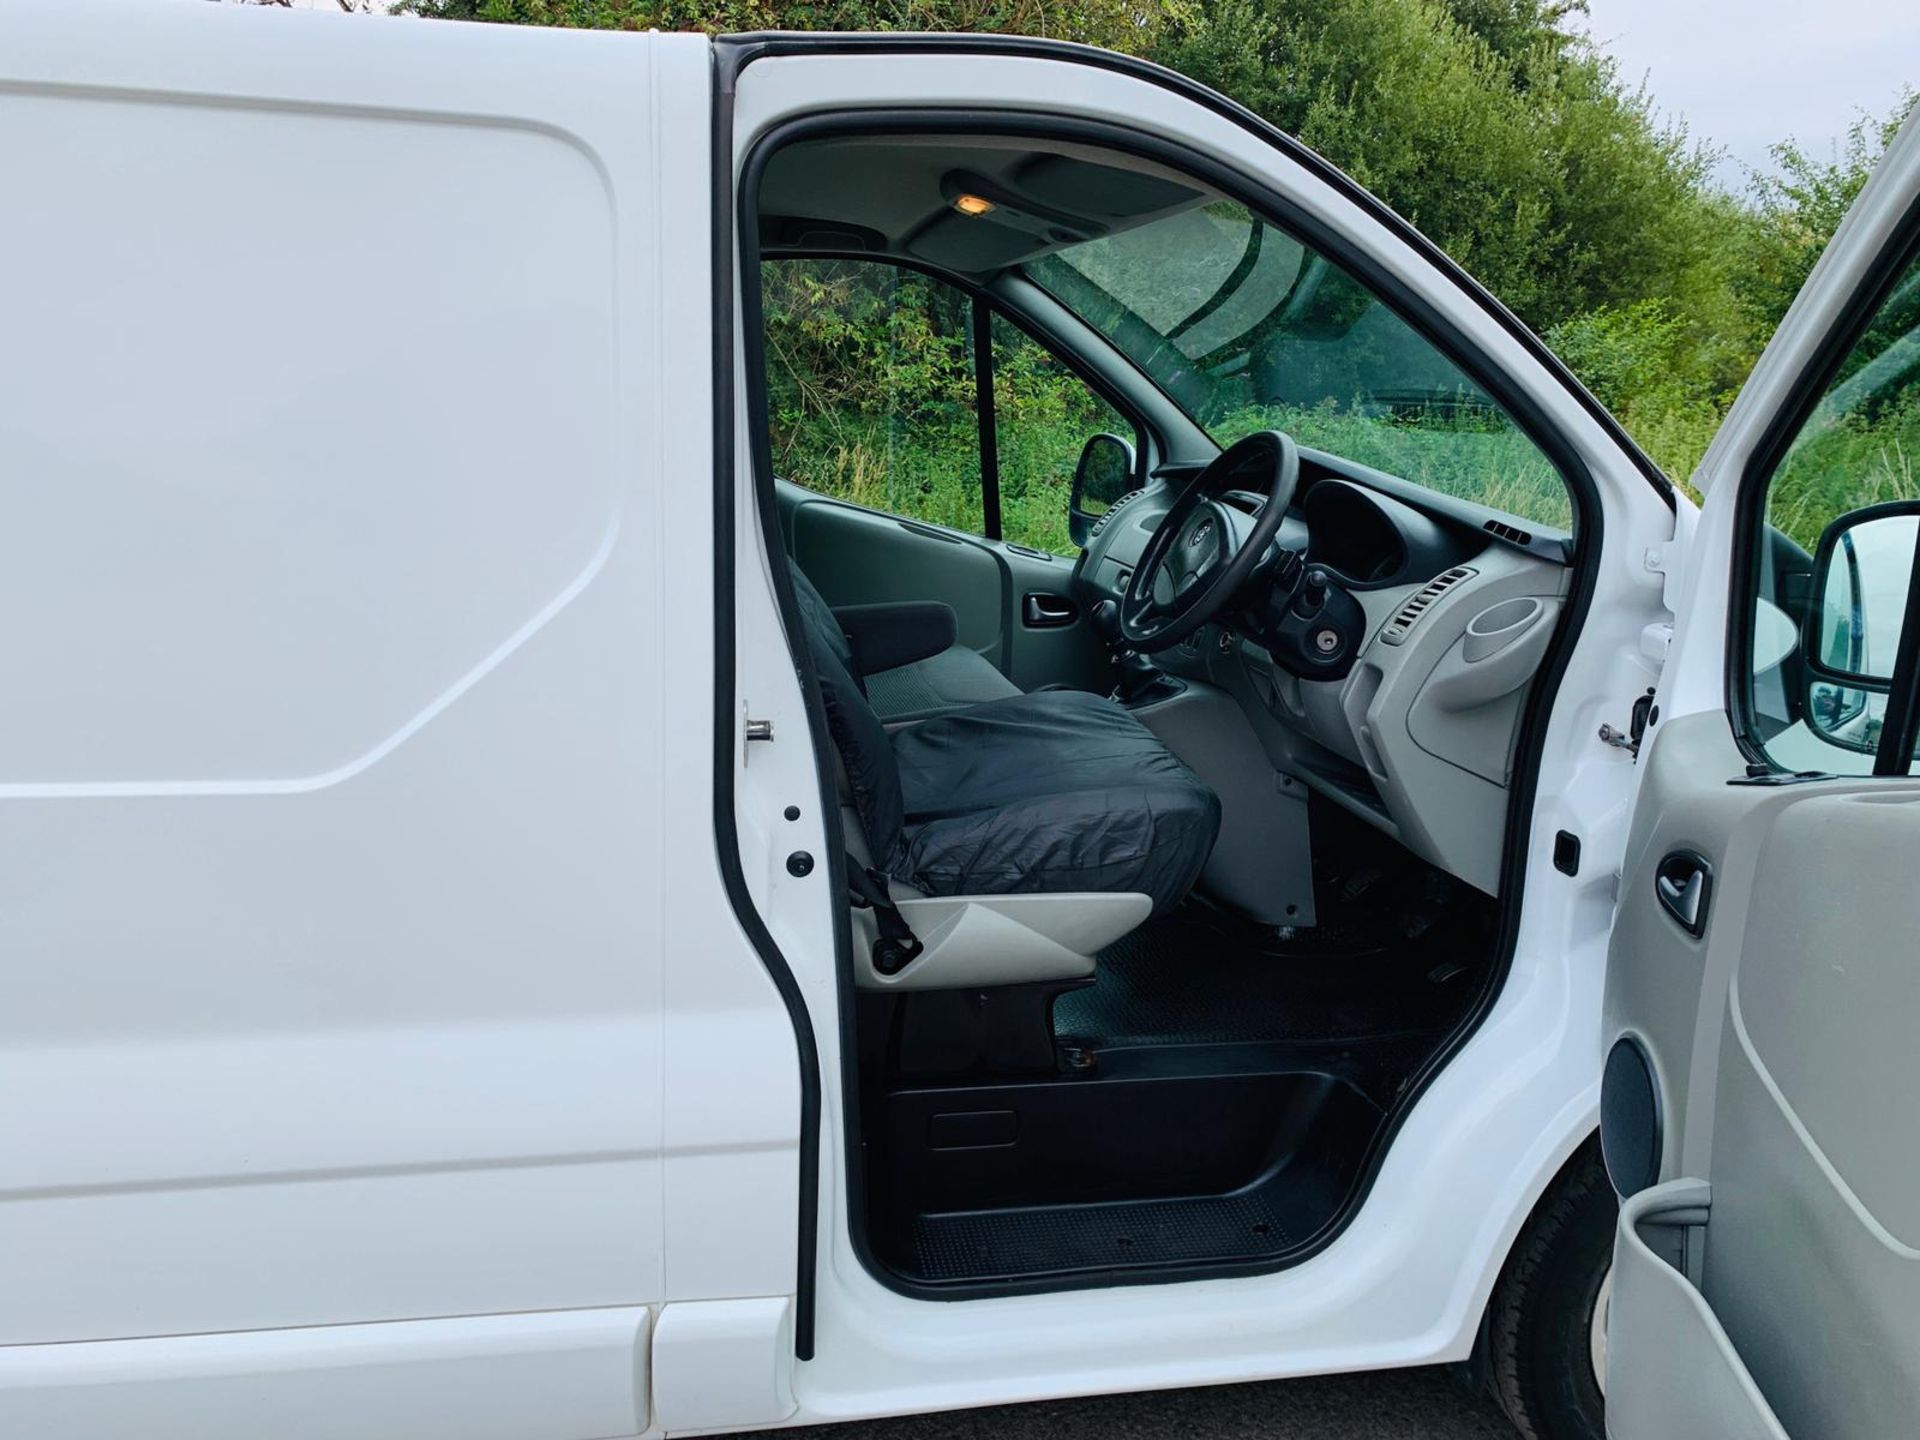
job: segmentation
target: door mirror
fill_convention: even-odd
[[[1908,610],[1920,533],[1920,502],[1905,501],[1869,507],[1842,515],[1826,528],[1818,544],[1812,589],[1801,637],[1806,683],[1803,711],[1807,724],[1828,741],[1856,751],[1874,752]]]
[[[1099,433],[1086,440],[1073,473],[1070,498],[1069,532],[1075,544],[1085,547],[1094,523],[1134,487],[1136,482],[1136,455],[1133,445],[1111,433]]]

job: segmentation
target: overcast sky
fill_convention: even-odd
[[[1636,84],[1644,78],[1662,113],[1685,119],[1692,134],[1729,152],[1720,174],[1723,182],[1738,189],[1746,179],[1739,163],[1764,167],[1770,143],[1792,136],[1823,157],[1862,107],[1879,115],[1889,110],[1903,84],[1920,88],[1920,0],[1589,0],[1588,30],[1620,61],[1623,77]]]

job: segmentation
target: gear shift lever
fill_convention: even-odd
[[[1121,632],[1119,606],[1109,598],[1096,604],[1091,613],[1092,621],[1107,643],[1116,672],[1115,696],[1122,704],[1130,704],[1143,697],[1155,687],[1161,673],[1150,660],[1127,644]]]

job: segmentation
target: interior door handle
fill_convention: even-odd
[[[1056,628],[1072,624],[1078,616],[1078,610],[1073,601],[1065,597],[1041,592],[1029,592],[1023,597],[1023,623],[1029,628]]]
[[[1655,892],[1660,905],[1684,929],[1694,936],[1702,935],[1707,923],[1712,881],[1712,866],[1708,860],[1694,852],[1681,850],[1669,853],[1660,863],[1655,873]]]

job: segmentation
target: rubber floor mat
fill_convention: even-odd
[[[1476,998],[1490,946],[1471,926],[1444,926],[1389,953],[1326,956],[1265,948],[1203,916],[1180,912],[1150,922],[1099,954],[1094,985],[1062,996],[1055,1006],[1055,1033],[1090,1041],[1099,1048],[1365,1039],[1433,1033],[1449,1028]]]
[[[1267,1200],[1258,1193],[1186,1199],[920,1216],[913,1221],[912,1245],[918,1277],[930,1281],[975,1280],[1127,1267],[1172,1261],[1199,1262],[1255,1256],[1283,1250],[1294,1241]]]

